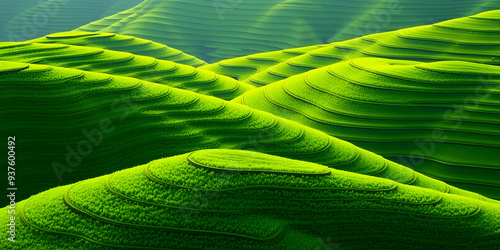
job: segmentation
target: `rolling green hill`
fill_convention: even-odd
[[[23,41],[31,39],[47,34],[74,29],[80,26],[107,16],[130,8],[140,3],[142,0],[107,0],[105,1],[95,0],[24,0],[20,1],[0,0],[0,41]]]
[[[79,31],[102,31],[134,36],[148,39],[174,47],[207,61],[214,62],[229,58],[270,51],[344,40],[365,35],[438,22],[453,18],[476,14],[480,12],[500,8],[500,0],[464,0],[460,1],[450,0],[438,1],[384,0],[379,1],[365,0],[352,1],[296,0],[211,1],[193,0],[147,0],[135,7],[130,9],[80,27]]]
[[[346,172],[311,163],[292,160],[264,154],[233,150],[204,150],[153,161],[147,164],[43,192],[19,203],[17,207],[16,233],[23,236],[15,243],[22,249],[48,248],[53,249],[245,249],[332,249],[331,247],[347,249],[496,249],[500,243],[500,205],[397,183],[390,180]],[[8,207],[0,210],[1,224],[9,224]],[[6,239],[0,245],[4,249],[10,246]]]
[[[370,35],[342,42],[332,43],[296,56],[287,58],[284,62],[270,64],[260,68],[257,72],[253,64],[245,65],[246,60],[242,58],[227,60],[220,63],[206,66],[205,68],[224,75],[235,76],[243,76],[239,79],[256,86],[262,86],[317,68],[361,57],[373,57],[427,62],[456,60],[496,65],[500,64],[500,34],[497,25],[500,20],[500,10],[482,13],[474,16],[451,20],[435,24]],[[264,54],[271,60],[281,59],[278,52]],[[251,72],[242,75],[238,72]]]
[[[500,72],[497,66],[455,61],[446,61],[430,63],[373,58],[358,58],[307,72],[248,92],[233,101],[292,120],[353,143],[358,146],[413,168],[419,172],[446,182],[493,198],[500,199],[500,146]]]
[[[142,80],[168,85],[172,87],[180,88],[208,95],[212,95],[227,100],[232,99],[255,87],[248,84],[238,81],[226,76],[218,75],[212,72],[169,61],[159,60],[155,58],[120,52],[107,50],[99,48],[75,46],[57,43],[5,42],[0,42],[0,56],[1,60],[41,64],[105,73],[121,76],[133,77]]]
[[[217,63],[201,66],[200,69],[212,71],[218,74],[232,77],[244,81],[254,75],[265,71],[269,68],[275,65],[286,62],[288,59],[293,58],[322,47],[329,46],[325,44],[326,45],[316,45],[292,49],[288,49],[277,51],[260,53],[242,57],[224,60]],[[248,83],[258,87],[263,85],[258,85],[251,81],[246,81]]]
[[[0,104],[3,108],[0,114],[3,120],[2,129],[19,142],[16,157],[17,164],[25,168],[16,175],[18,185],[24,188],[17,193],[18,199],[25,198],[32,194],[54,187],[55,183],[65,184],[110,173],[120,169],[125,165],[140,165],[155,159],[207,148],[245,149],[322,164],[333,168],[390,179],[401,183],[433,189],[445,193],[457,194],[483,200],[482,196],[455,188],[425,176],[344,141],[328,136],[324,133],[285,119],[224,100],[137,79],[52,66],[2,61],[0,65]],[[8,154],[4,148],[0,152]]]
[[[102,48],[104,49],[132,53],[138,55],[148,56],[163,60],[171,61],[195,67],[198,67],[206,64],[205,62],[191,55],[189,55],[179,50],[157,43],[147,40],[134,37],[110,33],[88,32],[59,32],[61,33],[51,34],[44,37],[31,40],[31,42],[44,43],[61,43],[71,45]]]
[[[439,1],[387,0],[326,1],[322,0],[106,0],[28,0],[19,2],[0,0],[0,137],[9,139],[8,147],[0,147],[0,155],[9,155],[8,177],[1,185],[7,192],[0,204],[0,219],[6,236],[15,233],[17,242],[0,241],[0,249],[303,249],[476,249],[497,250],[500,245],[500,31],[500,0],[447,0]]]

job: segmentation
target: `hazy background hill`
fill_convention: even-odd
[[[70,30],[82,25],[132,7],[143,1],[141,0],[44,0],[23,0],[19,1],[5,0],[0,0],[0,41],[22,41],[61,31]]]
[[[429,24],[500,8],[500,0],[450,0],[436,1],[386,0],[377,1],[365,0],[342,1],[304,0],[254,0],[250,1],[236,0],[231,1],[221,0],[210,1],[200,0],[108,0],[104,1],[94,0],[30,0],[16,1],[0,0],[0,41],[24,41],[52,33],[77,29],[85,31],[102,31],[135,36],[148,39],[174,47],[208,62],[263,52],[345,40],[370,34],[410,27]]]
[[[103,31],[135,36],[166,44],[198,57],[208,62],[262,52],[344,40],[370,34],[433,23],[455,18],[476,14],[481,12],[500,8],[500,0],[444,0],[440,1],[388,0],[375,1],[371,0],[337,1],[311,0],[254,0],[250,1],[236,0],[232,1],[168,0],[147,0],[134,8],[81,27],[82,31]]]

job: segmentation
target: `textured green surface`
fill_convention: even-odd
[[[198,67],[207,63],[201,60],[176,49],[152,41],[129,36],[121,35],[110,33],[88,32],[63,32],[47,35],[47,36],[31,40],[32,42],[43,43],[61,43],[71,45],[102,48],[109,50],[127,52],[138,55],[154,57],[158,59],[175,62],[196,67]]]
[[[259,153],[249,152],[242,153],[238,151],[226,150],[222,150],[208,150],[200,152],[194,152],[187,157],[188,161],[194,166],[212,171],[226,173],[258,173],[260,172],[272,174],[291,174],[308,176],[309,175],[326,175],[330,174],[330,169],[320,165],[307,163],[283,158],[283,159],[273,161],[273,158],[265,157]],[[251,161],[247,161],[250,157]]]
[[[24,142],[18,149],[17,162],[27,167],[18,173],[18,185],[24,187],[17,197],[25,197],[54,186],[58,183],[71,183],[75,181],[107,174],[123,167],[116,163],[135,165],[143,164],[155,159],[207,148],[247,149],[317,163],[338,169],[386,178],[402,183],[425,187],[447,193],[453,193],[480,199],[485,199],[477,194],[450,187],[445,183],[431,179],[381,157],[318,131],[264,112],[251,109],[245,106],[198,94],[136,79],[50,66],[1,61],[0,67],[11,71],[0,73],[0,103],[3,107],[1,115],[6,121],[2,126],[4,130],[16,135],[16,140]]]
[[[125,249],[306,249],[321,247],[323,237],[345,249],[403,247],[412,249],[465,248],[495,249],[500,243],[500,205],[401,184],[385,179],[372,177],[336,170],[324,176],[297,176],[293,174],[276,175],[268,172],[236,173],[231,174],[215,172],[192,165],[189,156],[218,156],[224,159],[238,158],[252,164],[251,169],[271,169],[275,171],[292,172],[302,164],[305,169],[312,163],[295,161],[293,166],[288,166],[289,159],[257,153],[249,154],[245,151],[229,150],[213,150],[196,152],[159,160],[104,176],[52,189],[34,196],[19,204],[18,233],[24,236],[16,245],[24,250],[41,246],[52,249],[98,249],[111,247]],[[213,161],[223,168],[232,168],[233,162]],[[5,209],[1,209],[1,222],[6,224],[8,217]],[[5,240],[0,243],[1,248],[10,247]],[[270,166],[265,162],[277,162],[276,166]]]
[[[80,27],[81,31],[99,31],[116,33],[144,38],[172,46],[209,62],[263,52],[345,40],[375,33],[428,24],[500,8],[500,0],[464,0],[460,1],[450,0],[435,1],[391,0],[328,1],[320,0],[257,0],[247,1],[241,0],[227,1],[177,0],[147,0],[133,8]]]
[[[145,56],[93,47],[86,47],[69,45],[57,43],[33,43],[29,42],[13,43],[15,42],[4,43],[0,42],[0,59],[7,61],[12,61],[41,64],[111,74],[119,76],[126,76],[188,90],[207,95],[212,95],[227,100],[232,99],[255,87],[246,83],[240,82],[232,78],[226,76],[218,75],[210,71],[195,68],[187,65]],[[73,35],[78,36],[80,34],[66,33],[68,35]],[[133,44],[134,38],[129,44]],[[178,54],[175,50],[174,53]]]
[[[16,136],[16,147],[0,147],[0,155],[16,150],[16,242],[0,241],[0,249],[460,249],[498,249],[500,241],[500,133],[499,10],[447,21],[443,20],[500,8],[500,0],[427,1],[395,0],[319,1],[288,0],[216,1],[147,0],[129,10],[135,0],[117,0],[102,2],[71,0],[28,0],[18,3],[0,1],[0,33],[6,19],[10,35],[21,32],[15,40],[35,39],[22,42],[0,42],[0,137]],[[24,21],[44,13],[43,3],[68,3],[46,23],[38,20],[33,34],[27,34]],[[9,224],[13,207],[0,209],[0,223]],[[79,25],[87,18],[96,21],[71,32]]]
[[[500,72],[497,66],[455,61],[428,63],[371,58],[360,58],[349,61],[335,64],[282,80],[246,93],[234,101],[293,120],[331,135],[351,142],[358,146],[412,167],[417,171],[458,186],[466,183],[467,189],[500,200],[500,159],[498,154],[500,138]]]
[[[245,58],[238,58],[223,61],[219,63],[205,66],[206,68],[223,75],[238,76],[245,81],[258,87],[318,68],[361,57],[374,57],[392,59],[409,60],[425,62],[440,61],[464,61],[496,65],[500,63],[500,51],[499,33],[495,29],[500,19],[499,11],[490,11],[473,16],[451,20],[435,24],[364,36],[355,39],[324,45],[320,47],[292,57],[287,57],[283,62],[264,65],[257,71],[251,69],[256,68],[251,64],[245,65]],[[255,55],[245,57],[255,60],[261,57],[274,61],[283,60],[282,54],[278,51]],[[239,72],[250,72],[245,74]]]

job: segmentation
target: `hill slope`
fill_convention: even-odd
[[[28,0],[19,1],[0,0],[0,32],[0,41],[23,41],[41,36],[47,34],[74,29],[85,24],[115,13],[121,11],[128,9],[140,3],[142,0],[108,0],[104,1],[96,0]]]
[[[282,80],[246,93],[234,101],[293,120],[339,138],[347,140],[358,146],[412,167],[417,171],[457,186],[495,198],[500,200],[500,157],[498,153],[500,146],[500,76],[498,66],[494,66],[456,61],[428,63],[372,58],[359,58],[349,61],[335,64]]]
[[[151,160],[201,149],[212,148],[246,149],[323,164],[330,167],[394,180],[398,182],[481,199],[486,199],[477,194],[457,189],[439,181],[434,180],[365,150],[358,148],[347,142],[331,137],[321,132],[267,113],[223,100],[136,79],[50,66],[12,62],[0,62],[0,104],[3,108],[0,114],[4,121],[1,128],[19,142],[16,152],[17,164],[26,167],[15,176],[19,186],[23,187],[16,196],[20,199],[54,186],[55,181],[65,184],[110,173],[120,169],[124,164],[135,165],[145,164]],[[7,154],[6,148],[0,151]]]
[[[159,60],[155,58],[91,47],[74,46],[63,44],[29,43],[31,42],[13,43],[0,43],[0,57],[3,60],[42,64],[63,67],[79,69],[96,72],[107,73],[119,76],[126,76],[167,85],[178,88],[181,88],[203,94],[216,96],[223,99],[230,100],[255,87],[225,76],[219,75],[212,72],[169,61]]]
[[[387,180],[331,169],[325,166],[262,154],[233,150],[204,150],[159,160],[104,176],[53,189],[34,196],[17,205],[21,220],[16,221],[17,233],[23,236],[15,243],[23,249],[40,247],[58,249],[78,248],[97,249],[112,247],[124,249],[311,249],[336,246],[349,249],[384,248],[426,249],[461,248],[495,249],[500,243],[500,205],[400,184]],[[3,224],[9,224],[7,208],[2,208],[0,217]],[[4,249],[10,243],[5,239],[0,244]]]
[[[206,64],[205,62],[191,55],[189,55],[181,51],[167,46],[163,44],[156,43],[151,41],[134,37],[110,33],[88,32],[59,32],[61,33],[52,34],[39,38],[31,40],[31,42],[44,43],[61,43],[71,45],[102,48],[104,49],[131,53],[139,55],[154,57],[163,60],[171,61],[195,67],[198,67]]]
[[[274,82],[317,68],[360,57],[373,57],[427,62],[447,60],[455,60],[498,65],[500,61],[500,34],[496,24],[500,21],[500,10],[482,13],[474,16],[451,20],[435,24],[370,35],[342,42],[336,42],[288,59],[282,62],[273,64],[266,68],[262,68],[253,75],[244,75],[245,82],[258,86],[262,86]],[[245,66],[243,58],[239,58],[224,61],[219,64],[210,65],[205,67],[223,75],[238,76],[237,72],[233,73],[234,69],[240,71],[244,69],[251,70],[255,67],[251,64]],[[278,55],[278,52],[268,54],[267,56]]]
[[[264,72],[269,68],[275,65],[286,62],[289,59],[294,58],[309,52],[330,45],[324,44],[326,45],[317,45],[281,50],[279,51],[265,52],[242,57],[224,60],[217,63],[201,66],[200,69],[204,69],[223,75],[229,76],[241,80],[258,87],[262,86],[250,81],[245,81],[250,77],[259,73]]]
[[[186,1],[174,0],[146,0],[138,6],[84,26],[80,27],[79,31],[102,31],[136,36],[169,45],[210,62],[268,51],[284,49],[343,40],[370,34],[426,24],[479,13],[481,11],[496,9],[500,8],[500,0],[465,0],[457,2],[453,0],[416,2],[412,0],[384,0],[380,1],[364,0],[353,1],[293,0],[216,1],[190,0]]]

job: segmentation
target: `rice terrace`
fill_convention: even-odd
[[[0,214],[2,229],[1,249],[28,250],[119,249],[298,249],[311,250],[352,249],[500,249],[500,0],[351,0],[26,0],[18,1],[0,0],[0,130],[3,142],[0,152],[4,159]]]

